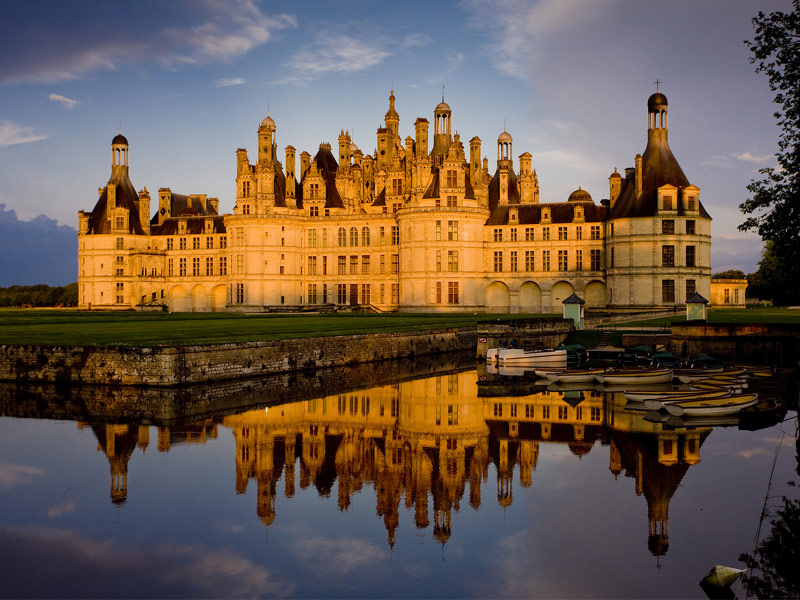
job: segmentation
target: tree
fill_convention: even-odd
[[[743,271],[736,269],[732,269],[720,272],[719,272],[712,275],[712,279],[745,279],[747,277]]]
[[[776,156],[778,167],[761,168],[762,179],[752,181],[747,187],[752,196],[739,206],[745,215],[750,215],[738,228],[743,231],[754,230],[771,246],[770,251],[780,266],[787,296],[796,298],[800,288],[800,0],[793,0],[793,11],[789,13],[778,11],[767,14],[760,12],[752,21],[755,28],[755,40],[745,42],[752,53],[751,63],[758,65],[754,71],[768,75],[770,89],[776,93],[773,101],[781,107],[774,115],[781,130]]]

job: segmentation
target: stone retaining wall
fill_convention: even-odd
[[[476,346],[476,328],[450,328],[416,332],[386,333],[184,347],[121,348],[0,345],[0,381],[27,382],[50,382],[67,385],[86,384],[151,386],[173,386],[248,378],[264,375],[357,364],[417,356],[472,350]]]
[[[484,321],[478,323],[476,354],[478,359],[485,360],[487,349],[495,347],[512,345],[516,347],[536,349],[543,348],[553,348],[562,343],[575,327],[572,319],[564,319],[558,316],[550,318],[539,318],[508,320]]]
[[[706,353],[718,358],[733,362],[765,364],[797,368],[800,357],[800,326],[787,324],[708,324],[704,321],[689,321],[685,323],[673,323],[670,349],[676,356],[687,356],[700,353]]]

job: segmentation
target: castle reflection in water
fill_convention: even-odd
[[[700,462],[700,447],[710,428],[671,430],[624,409],[625,395],[598,391],[551,392],[541,388],[520,389],[503,382],[479,381],[475,370],[408,381],[214,418],[187,425],[158,428],[157,450],[166,452],[175,444],[203,443],[218,436],[219,425],[230,429],[235,439],[236,493],[245,493],[252,479],[257,489],[257,516],[267,527],[276,520],[278,495],[291,499],[299,489],[315,488],[320,496],[329,497],[335,490],[339,509],[347,512],[354,494],[366,487],[374,489],[376,509],[387,530],[389,546],[393,546],[402,503],[420,529],[432,528],[432,535],[444,544],[450,538],[453,512],[461,509],[464,500],[475,510],[483,503],[491,463],[496,471],[496,488],[491,499],[504,507],[512,505],[516,480],[523,487],[531,487],[542,444],[565,444],[578,460],[599,445],[608,447],[610,475],[634,478],[636,494],[645,496],[648,512],[648,547],[655,556],[666,553],[668,545],[668,511],[670,500],[689,467]],[[135,449],[149,448],[151,427],[113,424],[91,426],[111,466],[111,501],[122,504],[127,499],[128,463]]]

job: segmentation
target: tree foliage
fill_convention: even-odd
[[[20,306],[27,305],[43,307],[54,306],[75,306],[78,302],[78,283],[72,283],[62,287],[53,287],[43,284],[28,286],[22,286],[16,285],[5,288],[0,287],[0,307]]]
[[[712,275],[712,279],[746,279],[746,275],[743,271],[736,269],[731,269],[729,270],[723,271],[716,273]]]
[[[770,89],[775,93],[774,102],[781,107],[774,114],[781,130],[776,156],[778,167],[770,167],[759,170],[762,178],[752,180],[747,188],[751,195],[740,207],[743,213],[750,216],[739,226],[740,230],[756,230],[765,241],[771,242],[771,251],[785,273],[785,281],[790,292],[800,291],[800,0],[793,0],[793,11],[788,13],[778,11],[767,14],[760,12],[752,20],[755,30],[754,40],[745,42],[752,53],[751,63],[757,65],[755,71],[768,75]]]

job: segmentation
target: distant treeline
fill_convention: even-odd
[[[78,283],[74,282],[62,287],[53,287],[43,284],[28,286],[15,285],[6,288],[0,287],[0,307],[22,306],[27,305],[37,307],[64,306],[76,306],[78,302]]]

